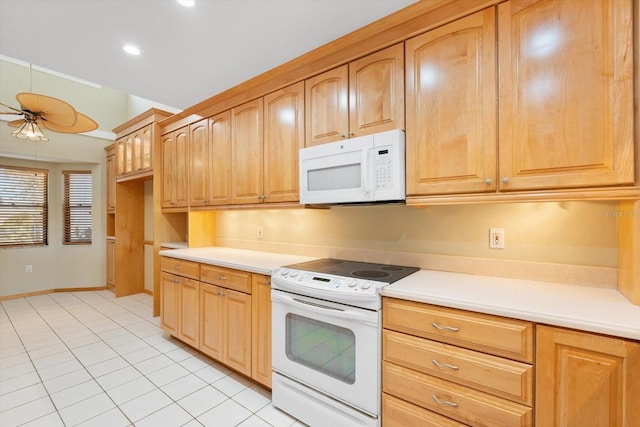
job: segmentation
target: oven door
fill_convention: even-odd
[[[280,291],[272,289],[272,364],[275,371],[318,391],[357,408],[373,416],[379,415],[380,399],[380,311],[374,311],[361,309]]]

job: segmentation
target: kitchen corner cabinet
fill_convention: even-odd
[[[404,129],[404,57],[403,42],[305,80],[305,111],[306,147],[393,129]]]
[[[166,211],[185,211],[188,205],[188,180],[187,176],[188,170],[188,155],[189,127],[185,126],[162,136],[161,142],[162,150],[162,177],[161,208]]]
[[[640,426],[640,347],[640,343],[628,340],[546,326],[538,326],[536,348],[536,405],[535,413],[537,426]]]
[[[271,281],[269,276],[253,274],[252,279],[252,372],[252,378],[268,388],[272,388],[272,351],[271,342],[272,338],[271,333]]]
[[[407,101],[406,164],[407,195],[447,194],[496,191],[496,54],[495,9],[489,8],[405,41]]]
[[[413,426],[436,425],[504,426],[533,426],[533,323],[390,298],[383,298],[383,408],[382,417],[383,425]]]
[[[189,207],[200,207],[226,205],[231,203],[231,112],[227,111],[189,125]]]
[[[634,183],[633,76],[633,0],[554,0],[533,2],[529,0],[512,0],[498,5],[499,130],[500,191],[622,185]]]

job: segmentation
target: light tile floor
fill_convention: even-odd
[[[291,426],[299,427],[304,425],[275,408],[271,403],[270,393],[167,335],[159,328],[159,318],[152,317],[152,296],[140,294],[116,299],[111,291],[87,291],[82,292],[56,293],[3,301],[0,305],[0,426],[95,426],[116,427],[120,426],[161,427],[184,426],[246,427]]]

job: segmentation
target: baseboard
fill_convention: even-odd
[[[51,293],[66,292],[94,291],[105,290],[107,289],[106,285],[101,287],[91,287],[69,288],[59,288],[37,291],[24,293],[5,296],[0,296],[0,301],[29,297],[47,294]]]

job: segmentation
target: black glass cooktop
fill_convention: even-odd
[[[311,261],[284,266],[283,267],[312,272],[330,274],[339,276],[373,280],[388,283],[392,283],[413,273],[420,269],[415,267],[400,266],[352,261],[326,258]]]

